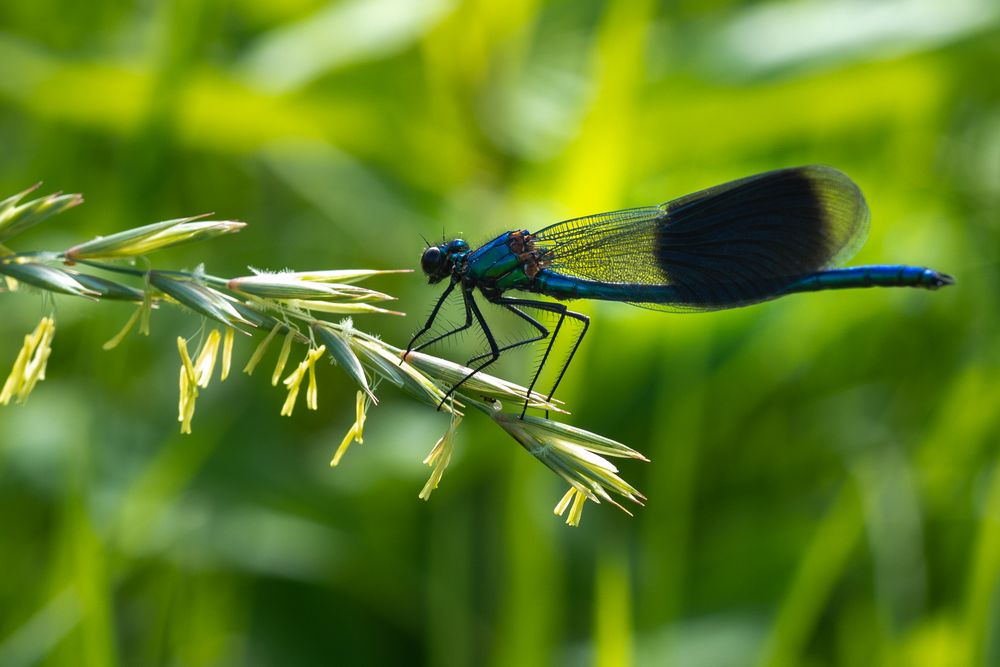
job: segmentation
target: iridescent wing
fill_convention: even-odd
[[[644,307],[672,310],[711,310],[746,305],[775,297],[780,290],[801,277],[846,262],[866,240],[869,218],[868,208],[858,186],[843,173],[829,167],[808,166],[768,172],[706,189],[654,207],[630,209],[559,222],[534,234],[537,249],[545,250],[549,270],[563,275],[611,283],[663,284],[674,286],[674,296],[669,303],[634,303]]]

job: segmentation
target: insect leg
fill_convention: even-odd
[[[498,352],[502,352],[542,340],[548,337],[549,333],[548,329],[537,320],[513,305],[508,304],[501,301],[493,301],[526,321],[534,328],[538,331],[538,335],[534,336],[506,345],[500,347]],[[473,357],[465,363],[469,366],[476,361],[491,356],[491,352],[487,352]]]
[[[448,286],[442,294],[432,310],[424,327],[413,336],[406,350],[406,354],[412,351],[419,350],[470,327],[472,322],[472,314],[466,301],[466,322],[462,325],[435,337],[419,345],[415,345],[415,342],[431,328],[435,320],[440,309],[454,288],[457,283],[453,281]]]
[[[485,362],[474,368],[464,377],[449,389],[442,399],[437,408],[440,409],[451,395],[464,383],[480,371],[496,361],[500,356],[500,349],[493,334],[479,308],[472,293],[472,288],[463,289],[463,296],[467,307],[471,312],[482,329],[487,339],[487,342],[490,348],[489,357]]]
[[[565,317],[569,317],[577,320],[583,324],[574,345],[547,397],[550,402],[556,390],[571,362],[589,328],[590,320],[588,316],[566,309],[563,314]]]
[[[558,314],[559,319],[549,341],[547,348],[530,384],[521,416],[525,414],[531,393],[549,356],[564,320],[568,317],[580,321],[583,325],[570,353],[563,365],[552,388],[547,396],[547,400],[551,400],[582,340],[589,326],[589,318],[581,314],[570,310],[563,304],[544,301],[501,297],[495,303],[514,306],[529,307]]]

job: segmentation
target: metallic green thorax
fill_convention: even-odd
[[[530,237],[526,230],[505,233],[465,256],[465,281],[478,287],[488,294],[502,292],[510,289],[531,291],[535,277],[544,265],[530,245]]]

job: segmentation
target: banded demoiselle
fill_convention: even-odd
[[[420,263],[431,284],[449,281],[425,324],[412,338],[406,352],[420,349],[479,324],[490,350],[467,361],[470,371],[447,395],[509,350],[548,339],[548,345],[528,389],[531,393],[566,318],[577,320],[582,325],[547,397],[552,397],[589,327],[589,317],[570,310],[559,300],[586,299],[617,301],[655,310],[678,311],[709,311],[749,305],[797,292],[868,287],[914,287],[934,289],[954,283],[952,276],[920,266],[878,265],[837,268],[854,255],[866,239],[870,213],[859,187],[841,171],[819,165],[770,171],[699,191],[657,206],[634,208],[567,220],[532,233],[526,230],[508,231],[474,250],[461,238],[425,248]],[[503,308],[529,324],[536,335],[499,346],[474,296],[477,289],[484,299]],[[418,340],[430,331],[443,303],[457,287],[465,303],[465,322],[418,345]],[[527,311],[551,312],[559,317],[552,332]],[[508,296],[511,291],[554,297],[556,302]]]

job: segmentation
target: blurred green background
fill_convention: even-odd
[[[99,349],[131,313],[125,306],[58,299],[55,347],[47,376],[26,405],[0,410],[0,665],[430,664],[435,665],[996,665],[1000,560],[1000,271],[1000,6],[993,0],[844,0],[837,2],[441,0],[38,1],[0,4],[0,196],[44,179],[44,190],[83,192],[88,202],[12,243],[16,249],[54,248],[135,225],[206,211],[251,223],[241,234],[156,255],[156,266],[240,275],[248,264],[273,269],[416,267],[424,236],[462,235],[476,245],[509,228],[537,228],[562,218],[657,202],[756,171],[805,163],[833,164],[859,181],[872,209],[872,233],[855,263],[912,263],[955,273],[959,285],[942,291],[876,290],[799,295],[740,311],[674,316],[614,304],[577,304],[595,323],[561,390],[576,424],[644,450],[652,464],[625,463],[623,473],[650,497],[634,518],[592,504],[575,530],[550,513],[566,487],[485,418],[470,414],[461,427],[455,459],[429,503],[415,498],[429,471],[419,462],[447,426],[447,418],[388,389],[370,414],[365,438],[334,471],[326,463],[353,419],[353,386],[334,368],[321,372],[320,412],[278,417],[283,395],[260,374],[203,390],[191,437],[177,434],[175,336],[195,333],[199,318],[173,308],[155,314],[151,338],[133,336],[112,353]],[[370,283],[397,295],[409,318],[358,318],[358,326],[404,345],[438,294],[417,274]],[[2,376],[46,307],[34,293],[4,294],[0,333]],[[242,341],[234,363],[241,366],[252,348]]]

